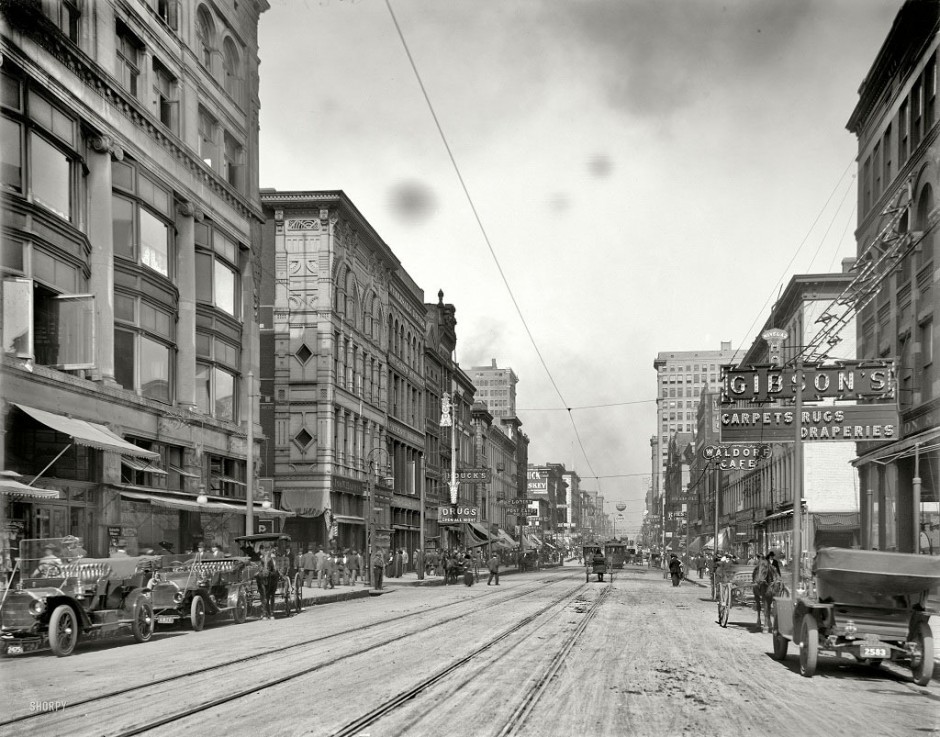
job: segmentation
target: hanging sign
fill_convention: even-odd
[[[854,442],[895,440],[898,436],[898,412],[895,404],[873,404],[817,407],[802,410],[800,421],[801,438],[806,441],[845,441]],[[720,439],[722,443],[752,443],[789,442],[795,440],[795,411],[752,406],[729,408],[720,413]]]
[[[844,400],[866,398],[893,398],[895,370],[892,360],[843,361],[830,365],[804,365],[802,389],[805,400],[832,398]],[[721,367],[721,403],[726,404],[744,401],[754,403],[774,402],[795,397],[797,384],[796,372],[793,367],[782,368],[772,365],[737,367],[726,365]]]

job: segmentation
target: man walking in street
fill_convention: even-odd
[[[307,552],[302,555],[299,564],[299,566],[303,573],[304,586],[308,587],[312,587],[316,572],[316,558],[312,544],[308,546]]]
[[[352,586],[360,576],[362,561],[360,556],[357,550],[353,549],[347,557],[347,567],[348,577],[347,584]]]
[[[488,587],[495,577],[495,585],[499,586],[499,559],[496,553],[494,551],[488,561],[487,566],[489,574],[487,583]]]
[[[326,582],[325,578],[326,574],[326,563],[329,556],[324,551],[322,546],[319,546],[315,556],[316,563],[315,567],[317,575],[318,586],[322,589],[326,588]]]
[[[373,552],[371,557],[372,581],[373,588],[380,590],[383,588],[383,582],[386,560],[385,553],[379,548]]]
[[[402,548],[401,552],[402,562],[402,570],[400,575],[402,575],[408,571],[409,560],[410,558],[409,553],[407,548]]]

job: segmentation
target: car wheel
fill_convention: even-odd
[[[153,635],[155,623],[152,606],[147,600],[139,599],[135,605],[132,626],[132,633],[136,642],[141,643],[149,641]]]
[[[71,655],[77,643],[79,634],[77,617],[73,609],[69,605],[61,604],[54,609],[50,618],[49,629],[49,641],[52,652],[58,657],[63,657]]]
[[[803,676],[809,678],[815,674],[817,665],[818,655],[818,625],[812,614],[806,613],[803,618],[801,634],[800,653],[800,671]]]
[[[779,633],[776,603],[772,603],[770,610],[768,626],[772,633],[773,651],[773,657],[778,660],[782,660],[786,657],[788,649],[789,641]]]
[[[190,611],[191,624],[194,631],[201,631],[205,625],[205,604],[203,598],[199,595],[195,595],[192,600]]]
[[[925,622],[920,622],[915,630],[913,640],[918,652],[912,660],[911,666],[914,682],[919,686],[925,686],[931,681],[934,665],[934,660],[932,656],[934,652],[934,643],[930,626]]]
[[[233,612],[233,618],[236,624],[240,624],[245,622],[247,618],[247,598],[244,590],[239,592]]]

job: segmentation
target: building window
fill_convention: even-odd
[[[897,165],[899,170],[903,167],[907,160],[908,156],[908,137],[909,133],[908,124],[908,101],[904,100],[900,106],[898,118],[898,158]]]
[[[93,368],[95,359],[94,319],[95,313],[95,297],[90,294],[63,294],[30,278],[12,277],[4,280],[3,309],[3,345],[5,354],[24,359],[33,359],[36,364],[67,371]]]
[[[889,124],[884,133],[882,145],[883,167],[883,174],[882,178],[885,189],[890,185],[891,179],[891,154],[892,150],[891,133],[891,127]]]
[[[120,385],[145,397],[169,404],[173,398],[171,369],[174,352],[171,347],[175,342],[175,319],[171,313],[148,302],[144,298],[115,291],[114,305],[115,321],[115,379]]]
[[[0,122],[0,154],[2,183],[4,188],[21,194],[59,216],[70,221],[74,220],[76,180],[75,151],[77,136],[75,120],[32,90],[26,96],[24,86],[14,77],[4,74],[2,98],[4,112]]]
[[[919,374],[920,388],[920,399],[921,403],[927,402],[933,398],[934,362],[933,320],[929,320],[919,325],[919,344],[920,368]]]
[[[75,0],[58,0],[51,5],[51,19],[55,25],[68,39],[74,43],[78,43],[79,37],[79,26],[80,14],[78,6]]]
[[[923,97],[924,95],[923,110],[924,132],[926,134],[933,125],[936,119],[936,59],[931,59],[926,66],[924,72]]]
[[[240,317],[238,254],[238,247],[230,238],[204,222],[195,225],[195,237],[196,297],[199,302],[211,305],[234,317]]]
[[[216,337],[200,332],[197,336],[197,355],[198,359],[196,367],[196,395],[197,407],[205,414],[221,420],[236,421],[238,408],[236,400],[237,370],[240,355],[238,347]]]
[[[197,10],[197,26],[196,30],[197,40],[197,52],[199,59],[203,66],[211,72],[213,67],[212,63],[215,41],[215,30],[214,23],[210,14],[203,5]]]
[[[155,115],[161,122],[165,126],[173,132],[178,134],[178,107],[177,96],[178,85],[175,77],[158,59],[154,58],[152,63],[153,69]]]
[[[137,170],[134,164],[126,160],[122,162],[112,161],[112,181],[115,191],[112,196],[112,227],[114,252],[115,256],[138,263],[170,279],[172,233],[171,206],[172,199],[170,192]]]
[[[242,499],[246,498],[246,463],[243,461],[210,454],[206,454],[206,473],[205,486],[212,495],[229,498]]]
[[[133,96],[138,98],[138,81],[140,73],[140,57],[143,45],[121,21],[117,21],[116,30],[116,74],[121,86]]]
[[[178,0],[152,0],[156,13],[160,20],[172,30],[178,30]]]
[[[198,130],[199,148],[198,152],[199,156],[210,168],[214,168],[218,158],[216,139],[216,132],[218,125],[214,117],[206,110],[200,106],[198,112]]]
[[[227,182],[237,190],[242,191],[243,152],[243,148],[238,141],[226,132],[224,134],[224,145],[223,164],[224,176]]]
[[[223,85],[225,90],[232,99],[237,103],[241,104],[242,91],[240,55],[232,39],[226,38],[223,47],[223,70],[224,76]]]
[[[922,122],[922,83],[919,79],[913,86],[910,98],[911,102],[910,113],[910,136],[911,140],[910,144],[912,153],[920,143],[922,130],[921,126]]]

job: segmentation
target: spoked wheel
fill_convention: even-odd
[[[149,601],[139,599],[134,608],[134,618],[132,624],[132,633],[135,641],[141,643],[149,641],[153,635],[155,624],[152,606]]]
[[[191,607],[191,613],[190,617],[192,627],[194,631],[201,631],[205,625],[205,603],[202,597],[198,594],[192,598]]]
[[[719,590],[718,617],[719,616],[718,622],[722,628],[726,628],[729,619],[731,606],[731,593],[730,586],[721,586]]]
[[[776,603],[772,603],[770,610],[768,625],[772,633],[773,643],[773,657],[778,660],[783,660],[787,654],[789,641],[779,633]]]
[[[805,614],[803,618],[801,631],[800,654],[800,671],[803,676],[809,678],[815,674],[817,666],[818,654],[818,625],[812,614]]]
[[[934,660],[932,656],[934,652],[934,645],[931,627],[925,622],[920,622],[915,630],[913,639],[916,651],[911,662],[912,673],[915,684],[921,686],[926,686],[931,679],[934,666]]]
[[[78,641],[78,624],[75,612],[70,606],[62,604],[56,607],[50,618],[49,629],[49,641],[52,652],[58,657],[65,657],[72,653]]]
[[[244,590],[241,590],[238,594],[235,606],[233,612],[233,619],[236,624],[240,624],[245,622],[247,618],[247,610],[248,608],[247,597]]]
[[[285,576],[282,580],[284,602],[285,614],[286,617],[290,617],[292,612],[292,602],[293,594],[290,579]]]

